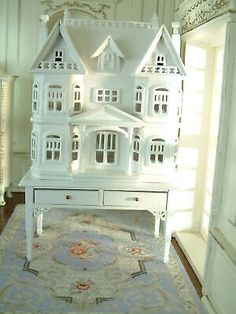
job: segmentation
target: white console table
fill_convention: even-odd
[[[30,170],[22,180],[20,186],[25,186],[25,219],[26,231],[27,253],[27,260],[32,261],[32,248],[33,226],[34,219],[37,218],[37,232],[40,236],[42,232],[42,225],[43,213],[52,208],[67,208],[90,209],[103,209],[134,210],[147,210],[153,214],[155,218],[155,237],[159,237],[160,220],[164,220],[164,242],[163,263],[168,261],[171,238],[171,218],[172,212],[168,207],[168,201],[169,189],[160,183],[153,183],[135,181],[129,178],[121,181],[117,180],[104,180],[93,182],[94,180],[83,179],[59,180],[40,180],[31,176]]]

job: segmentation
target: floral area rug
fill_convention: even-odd
[[[161,253],[163,245],[163,237],[157,241],[154,237],[154,218],[150,213],[143,211],[105,211],[101,210],[79,211],[68,209],[52,209],[44,214],[43,231],[42,235],[33,237],[33,258],[31,263],[27,263],[25,256],[26,247],[25,240],[24,215],[24,205],[18,205],[15,210],[0,238],[0,313],[89,313],[93,314],[136,313],[144,314],[169,313],[177,314],[184,313],[205,313],[200,300],[196,294],[172,247],[169,264],[161,263]]]

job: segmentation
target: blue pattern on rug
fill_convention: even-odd
[[[52,209],[44,215],[44,230],[42,235],[33,239],[33,261],[28,265],[25,261],[25,235],[23,206],[19,206],[11,218],[0,239],[0,313],[99,313],[138,313],[142,314],[171,313],[179,314],[190,313],[205,313],[204,309],[175,253],[172,247],[169,264],[161,263],[161,253],[163,245],[162,237],[157,241],[154,237],[154,218],[150,213],[143,211],[83,211]],[[25,271],[21,270],[25,264]]]

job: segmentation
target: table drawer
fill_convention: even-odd
[[[104,191],[104,197],[103,204],[108,206],[121,207],[140,208],[147,209],[162,209],[162,210],[166,208],[167,197],[167,193],[163,192],[149,192],[129,191]]]
[[[35,190],[35,203],[43,204],[64,205],[98,205],[99,195],[98,191],[96,190],[57,190],[37,189],[39,190]]]

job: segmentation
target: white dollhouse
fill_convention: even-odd
[[[174,45],[180,40],[176,30],[172,39],[164,25],[158,28],[156,17],[149,23],[71,19],[66,11],[63,22],[58,22],[53,28],[31,68],[33,75],[31,156],[32,162],[31,168],[19,184],[25,187],[25,204],[27,248],[27,260],[31,261],[32,255],[33,217],[37,217],[37,234],[42,233],[42,214],[52,207],[86,209],[147,210],[155,216],[155,236],[158,237],[161,218],[165,220],[164,235],[165,239],[163,261],[167,263],[171,238],[171,211],[168,202],[170,183],[173,178],[178,141],[178,126],[180,99],[180,84],[186,72]]]
[[[33,80],[32,103],[31,172],[36,177],[42,179],[81,177],[90,179],[96,177],[118,177],[128,175],[139,180],[168,181],[170,173],[174,170],[178,139],[178,126],[180,99],[180,82],[185,74],[184,67],[165,26],[158,27],[156,17],[149,23],[71,19],[66,11],[63,22],[58,22],[54,27],[33,64],[31,70],[34,76]]]

